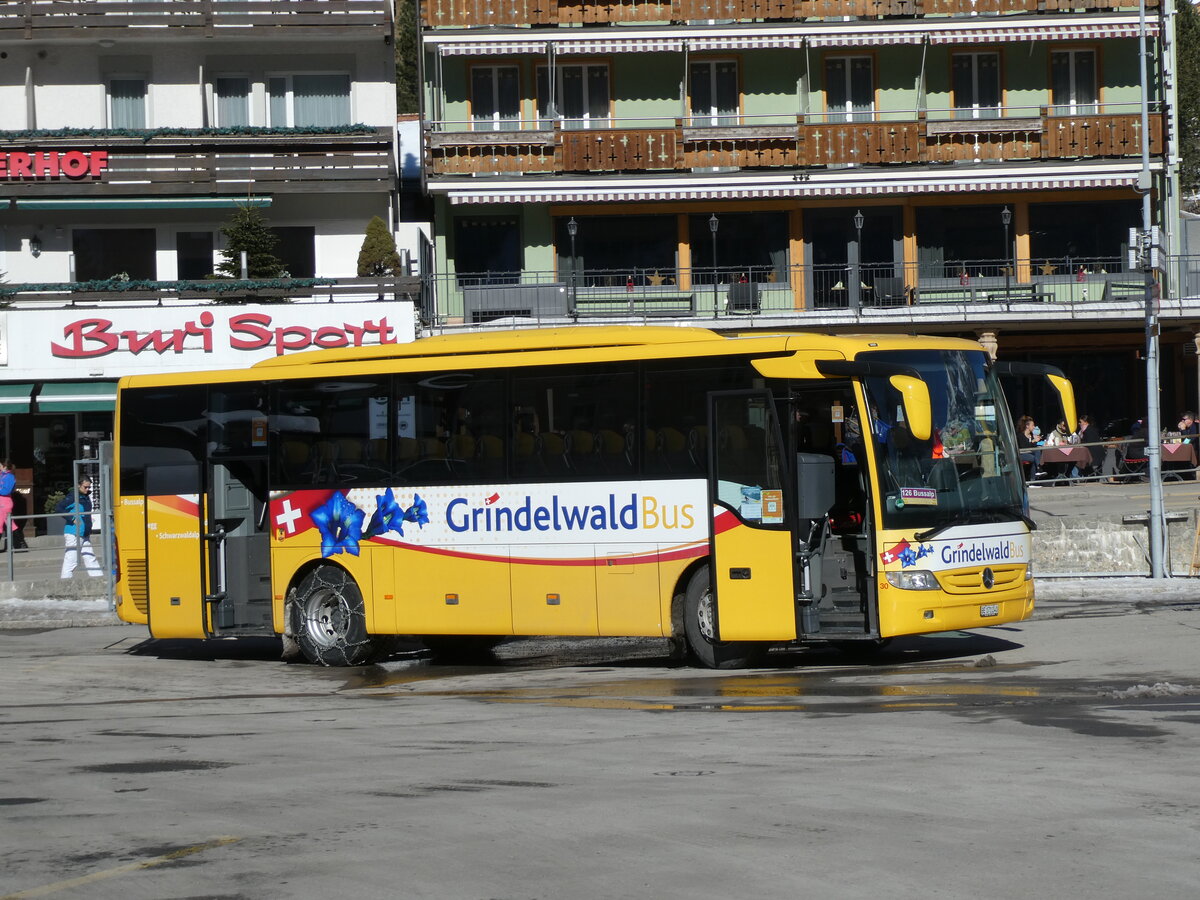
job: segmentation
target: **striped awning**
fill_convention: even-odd
[[[521,41],[478,40],[470,42],[441,43],[436,46],[440,56],[497,56],[527,54],[545,54],[547,45],[545,41]]]
[[[1045,41],[1094,40],[1109,38],[1132,38],[1140,35],[1138,22],[1124,23],[1103,23],[1087,23],[1050,26],[1034,26],[1025,28],[999,27],[958,28],[931,32],[929,37],[931,44],[946,44]],[[1148,36],[1156,36],[1159,30],[1156,23],[1147,23],[1146,32]]]
[[[557,40],[553,42],[555,51],[560,54],[589,55],[630,52],[646,52],[667,51],[680,52],[683,48],[683,41],[677,38],[605,38],[599,39],[565,41]]]
[[[907,45],[921,44],[927,32],[917,31],[866,29],[859,28],[849,31],[811,35],[808,39],[809,46],[813,48]]]
[[[843,182],[740,186],[639,188],[635,190],[589,190],[521,189],[489,191],[467,190],[448,192],[451,205],[533,203],[592,203],[770,199],[812,197],[888,196],[1074,189],[1131,187],[1137,182],[1136,174],[1089,175],[1085,174],[1040,178],[1012,178],[981,180],[977,175],[959,180],[939,179],[923,179],[910,182],[879,181],[854,184]]]
[[[758,49],[802,49],[806,38],[800,34],[793,33],[784,35],[719,36],[690,39],[686,42],[689,51],[711,51],[715,50],[726,51]]]

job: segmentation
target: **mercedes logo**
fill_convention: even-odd
[[[984,568],[982,575],[982,581],[985,588],[990,590],[994,584],[994,572],[989,568]]]

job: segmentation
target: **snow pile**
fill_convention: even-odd
[[[1125,699],[1189,695],[1197,692],[1195,688],[1183,686],[1166,682],[1157,682],[1152,685],[1138,684],[1121,691],[1102,692],[1102,696],[1118,699]]]

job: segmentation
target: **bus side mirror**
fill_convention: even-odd
[[[825,517],[835,500],[835,462],[833,457],[827,455],[799,453],[796,459],[797,515],[799,519],[819,519]]]
[[[924,380],[908,375],[892,375],[889,380],[892,387],[900,393],[902,400],[907,427],[915,439],[923,441],[930,438],[932,427],[931,404],[927,385]]]

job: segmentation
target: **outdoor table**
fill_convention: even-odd
[[[1082,470],[1092,465],[1092,458],[1089,448],[1070,445],[1067,446],[1041,447],[1042,453],[1040,463],[1044,467],[1063,465],[1063,471],[1060,477],[1069,479],[1072,464],[1078,467]]]
[[[1180,463],[1194,468],[1197,464],[1197,457],[1195,445],[1188,443],[1163,443],[1161,446],[1163,463]]]

